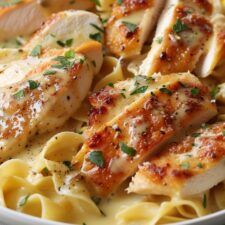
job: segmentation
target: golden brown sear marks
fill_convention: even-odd
[[[84,159],[81,172],[91,191],[100,196],[106,196],[116,190],[122,182],[134,173],[140,163],[157,150],[166,142],[172,138],[177,132],[181,132],[194,124],[207,120],[217,113],[215,107],[211,102],[207,88],[200,83],[196,78],[188,74],[173,75],[169,76],[163,76],[169,83],[163,84],[152,90],[146,90],[146,93],[142,95],[132,104],[128,107],[118,116],[107,123],[98,131],[89,136],[81,151],[74,159],[74,164],[81,162],[79,157],[83,155]],[[155,83],[159,82],[160,78],[157,79]]]
[[[162,74],[166,74],[179,72],[192,71],[194,70],[199,59],[203,52],[205,45],[211,36],[213,31],[211,23],[209,19],[212,11],[212,5],[207,1],[183,1],[173,1],[177,3],[167,7],[161,17],[152,47],[147,57],[144,61],[140,68],[140,73],[142,74],[151,75],[156,72],[161,72]]]
[[[222,122],[211,125],[205,125],[201,128],[188,136],[182,141],[178,143],[173,143],[170,145],[160,153],[153,157],[151,157],[149,161],[140,166],[139,170],[133,179],[133,182],[130,184],[129,191],[144,194],[160,194],[165,195],[178,193],[182,195],[189,195],[198,194],[207,190],[216,185],[224,179],[225,175],[223,168],[224,168],[225,146],[225,123]]]

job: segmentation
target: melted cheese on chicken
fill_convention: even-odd
[[[93,134],[89,136],[82,149],[75,157],[73,161],[78,167],[82,164],[81,172],[90,189],[95,195],[106,196],[116,190],[121,184],[125,180],[134,173],[137,168],[139,163],[143,162],[148,156],[154,153],[164,144],[177,134],[192,126],[205,122],[216,114],[216,110],[215,105],[211,103],[207,88],[199,82],[199,80],[192,75],[188,74],[173,74],[169,76],[156,76],[155,80],[149,85],[148,81],[143,85],[139,86],[127,95],[122,94],[127,98],[131,95],[139,93],[144,93],[134,102],[124,109],[114,118],[110,121],[106,123],[97,131]],[[98,97],[95,101],[102,101]]]
[[[140,67],[139,74],[146,75],[151,75],[156,72],[160,72],[163,74],[167,74],[175,72],[180,72],[193,71],[199,59],[203,52],[204,47],[212,33],[212,26],[209,20],[212,12],[212,5],[206,0],[202,1],[188,0],[169,0],[167,3],[165,8],[158,23],[155,37],[150,51]]]

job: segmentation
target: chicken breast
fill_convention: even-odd
[[[217,14],[213,17],[212,22],[214,30],[213,31],[213,35],[210,41],[210,43],[206,50],[206,54],[202,57],[201,61],[198,65],[196,72],[199,76],[204,77],[206,77],[210,75],[218,76],[222,74],[225,68],[225,16],[221,14]]]
[[[49,49],[56,48],[73,47],[77,47],[87,41],[93,40],[101,42],[103,38],[103,34],[99,33],[98,29],[103,29],[102,23],[99,18],[96,14],[85,11],[64,11],[53,15],[46,23],[33,37],[24,48],[25,51],[30,52],[37,46],[41,47],[42,51],[48,51]]]
[[[150,51],[140,67],[139,74],[150,76],[156,72],[161,72],[162,74],[166,74],[180,72],[193,71],[198,61],[204,50],[204,46],[212,35],[212,26],[209,20],[213,9],[211,4],[206,0],[201,1],[189,0],[169,0],[164,10],[158,23],[155,37]]]
[[[225,153],[225,123],[221,122],[198,130],[188,136],[180,143],[174,143],[159,154],[153,157],[147,162],[140,166],[139,170],[132,180],[128,189],[129,192],[134,192],[140,194],[144,194],[169,195],[169,196],[178,194],[185,197],[200,194],[210,189],[225,179],[225,159],[224,161]]]
[[[54,12],[57,12],[68,9],[87,9],[93,6],[92,2],[88,0],[77,0],[73,2],[68,0],[40,0],[42,1],[34,0],[22,0],[20,1],[4,1],[0,2],[0,40],[3,41],[14,37],[20,35],[27,35],[31,34],[39,28],[40,28],[42,24],[46,21],[49,15]]]
[[[155,26],[160,12],[165,1],[166,0],[151,0],[139,1],[137,0],[133,1],[127,0],[122,1],[115,1],[114,5],[112,9],[112,13],[110,18],[106,26],[106,44],[109,50],[115,55],[125,57],[129,57],[140,54],[141,51],[144,44],[148,39]]]
[[[81,172],[91,192],[98,196],[106,196],[115,191],[121,184],[125,180],[132,175],[137,170],[138,164],[142,162],[150,155],[154,153],[164,144],[177,134],[183,132],[190,127],[206,121],[216,114],[216,109],[214,104],[210,100],[208,89],[195,77],[189,74],[174,74],[166,76],[156,76],[150,86],[148,79],[143,86],[137,85],[134,90],[127,95],[126,98],[139,93],[144,93],[134,102],[124,109],[114,118],[110,121],[104,124],[100,129],[90,136],[84,144],[81,151],[74,158],[73,163],[78,167],[82,164]],[[101,99],[96,99],[96,101],[101,101]]]
[[[92,42],[75,49],[74,48],[53,50],[42,56],[42,58],[32,57],[19,61],[12,67],[7,68],[0,76],[0,84],[1,82],[0,95],[1,99],[0,106],[0,160],[2,161],[12,156],[26,145],[27,141],[36,134],[52,131],[58,127],[62,126],[79,107],[81,103],[86,96],[90,88],[95,69],[93,63],[91,62],[93,53],[98,54],[100,59],[102,57],[101,44],[97,42]]]

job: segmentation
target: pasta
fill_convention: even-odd
[[[154,225],[180,222],[201,217],[225,208],[225,181],[218,184],[203,193],[185,197],[179,194],[170,196],[164,195],[128,193],[127,189],[131,178],[126,179],[115,193],[104,196],[98,196],[93,188],[86,182],[83,162],[86,152],[81,152],[85,144],[92,145],[96,154],[102,151],[94,145],[100,141],[99,136],[93,134],[90,128],[92,121],[107,112],[112,112],[111,119],[106,120],[106,124],[119,118],[119,111],[113,112],[113,107],[121,100],[120,111],[127,110],[126,98],[133,97],[132,101],[127,103],[131,105],[143,96],[149,85],[151,89],[151,96],[155,97],[154,86],[154,81],[160,79],[161,73],[155,73],[151,78],[144,74],[140,73],[140,66],[143,72],[143,60],[151,59],[153,66],[157,64],[153,56],[149,57],[156,44],[164,46],[164,37],[157,36],[150,39],[156,32],[148,33],[151,45],[144,46],[140,55],[134,55],[127,57],[114,57],[104,45],[104,27],[108,20],[112,20],[111,15],[112,10],[120,10],[124,1],[106,0],[88,1],[91,6],[95,1],[96,5],[91,11],[101,16],[102,22],[101,27],[91,23],[91,34],[86,26],[83,32],[82,22],[86,16],[79,20],[80,31],[78,41],[71,39],[66,27],[60,30],[62,26],[54,27],[55,34],[49,33],[48,26],[44,27],[47,36],[38,44],[40,36],[34,36],[37,43],[33,50],[28,48],[33,44],[29,36],[24,39],[20,37],[23,42],[18,45],[15,38],[1,43],[0,56],[0,92],[0,97],[4,99],[5,84],[4,69],[10,67],[15,72],[14,63],[20,61],[27,60],[41,61],[41,67],[47,67],[43,61],[51,56],[52,52],[58,54],[63,48],[63,55],[56,55],[53,61],[58,63],[43,71],[39,68],[35,68],[35,73],[42,71],[38,76],[43,76],[48,80],[62,69],[69,69],[69,74],[75,80],[80,78],[74,72],[79,73],[79,68],[85,65],[85,60],[89,60],[86,68],[93,76],[92,84],[85,96],[83,101],[65,124],[52,130],[35,132],[20,153],[14,155],[0,164],[0,205],[16,211],[44,219],[82,225]],[[212,18],[212,23],[218,22],[218,31],[210,40],[210,44],[200,50],[203,52],[197,61],[202,65],[197,65],[192,71],[209,90],[212,98],[211,103],[216,103],[218,113],[211,122],[225,121],[225,86],[224,71],[225,67],[224,56],[225,47],[224,42],[217,43],[216,35],[220,37],[223,32],[224,21],[225,1],[214,2],[214,12],[217,16]],[[116,23],[128,38],[138,34],[138,26],[133,23],[138,19],[132,15],[127,15],[133,10],[140,10],[137,15],[146,10],[148,16],[151,16],[151,9],[132,5],[119,11],[121,17]],[[188,33],[189,29],[179,19],[172,29],[175,34],[168,35],[173,42],[180,41],[179,34],[184,31]],[[129,127],[127,132],[137,141],[136,135],[145,135],[146,123],[137,128],[141,119],[137,116],[137,124],[132,124],[132,129]],[[133,157],[134,149],[120,142],[117,147],[123,149],[123,153]],[[101,155],[97,155],[92,160],[88,154],[88,160],[95,163],[102,170],[105,161],[101,161]],[[103,46],[104,53],[103,62],[99,62],[101,70],[96,73],[96,63]],[[38,89],[41,84],[29,79],[28,82],[30,90]],[[0,133],[1,139],[1,127],[8,126],[3,120],[5,114],[0,109]],[[123,157],[115,166],[117,171],[126,167]],[[40,99],[31,109],[31,114],[36,112],[44,99]],[[161,60],[171,62],[173,58],[167,58],[167,53],[163,52],[159,55]],[[170,91],[164,84],[159,92],[172,96]],[[120,135],[121,129],[115,126],[110,126],[116,133],[115,139]],[[71,101],[71,95],[62,95],[60,100]],[[50,118],[58,104],[45,115]],[[62,90],[58,90],[58,80],[52,89],[64,92],[67,86]],[[105,134],[103,142],[114,144]],[[76,57],[77,53],[82,55],[77,61],[71,61]],[[19,93],[19,100],[26,95],[26,89],[24,93]],[[103,123],[96,128],[96,133],[103,128]],[[24,122],[19,116],[17,127]],[[96,168],[89,165],[92,173],[96,172]],[[203,20],[205,16],[201,11],[198,15]],[[193,88],[191,94],[196,96],[196,88]],[[34,71],[28,68],[27,77]],[[130,82],[128,88],[124,88],[126,81]],[[69,21],[69,31],[74,29]],[[185,37],[188,44],[193,39]],[[212,52],[214,52],[214,59],[210,61]],[[52,17],[57,19],[61,23],[57,14]],[[54,19],[49,21],[49,26],[54,23]],[[80,162],[74,162],[75,157],[79,158]],[[216,54],[212,47],[216,43]],[[180,63],[175,62],[172,66],[176,67]],[[179,86],[187,87],[179,81]],[[5,108],[3,100],[0,107]],[[95,15],[95,21],[101,22]],[[153,20],[159,19],[155,14]],[[59,115],[56,120],[60,119],[63,115]],[[95,138],[88,139],[92,134]],[[17,68],[20,74],[24,72]],[[189,72],[176,70],[174,72]],[[79,86],[80,92],[84,88]],[[70,16],[71,11],[65,16]],[[70,106],[65,110],[65,115]],[[165,131],[160,130],[160,135]],[[87,26],[87,20],[83,23]],[[100,50],[95,46],[101,46]],[[93,94],[97,98],[93,100]],[[185,165],[186,169],[191,165]],[[185,57],[186,52],[181,54]],[[142,107],[147,107],[147,103]],[[82,15],[82,11],[78,12]],[[147,31],[143,33],[147,35]],[[155,171],[161,175],[159,171]]]

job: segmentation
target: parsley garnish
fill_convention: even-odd
[[[98,31],[97,33],[91,34],[89,36],[90,39],[100,42],[102,41],[102,37],[100,33]]]
[[[57,44],[62,47],[71,47],[73,43],[73,39],[69,39],[65,41],[59,40],[58,39]]]
[[[126,98],[126,95],[122,92],[119,94],[124,98]]]
[[[22,2],[22,0],[9,0],[11,1],[6,1],[8,2],[4,1],[0,2],[0,7],[8,7]]]
[[[202,163],[198,163],[197,166],[199,168],[203,168],[203,164]]]
[[[121,23],[126,26],[129,31],[133,33],[137,28],[137,25],[136,24],[124,21]]]
[[[111,81],[109,84],[108,82],[108,86],[113,87],[114,87],[114,85]]]
[[[117,0],[117,4],[120,5],[122,5],[123,1],[124,0]]]
[[[121,142],[120,141],[120,145],[121,151],[132,157],[136,155],[136,150],[133,148],[126,145],[125,143]]]
[[[103,168],[105,167],[105,162],[104,157],[102,151],[92,151],[89,156],[88,159],[93,163],[97,165],[98,167]]]
[[[42,74],[45,76],[49,75],[53,75],[57,73],[55,70],[47,70]]]
[[[33,90],[39,87],[39,83],[36,82],[32,80],[30,80],[28,81],[30,90]]]
[[[210,92],[212,98],[215,99],[217,94],[219,93],[220,89],[217,85],[216,87],[215,87],[211,90],[211,94]]]
[[[158,44],[161,44],[163,40],[163,37],[158,37],[155,39]]]
[[[24,90],[20,90],[13,95],[14,99],[18,100],[24,97],[25,97],[25,91]]]
[[[200,92],[201,91],[197,88],[193,88],[192,90],[191,88],[191,93],[193,96],[197,96]]]
[[[98,6],[102,6],[101,5],[99,0],[90,0],[93,2]]]
[[[198,137],[202,134],[200,133],[194,133],[190,136],[194,137]]]
[[[159,89],[160,91],[161,92],[170,96],[173,94],[171,90],[170,90],[165,87],[163,87]]]
[[[72,50],[68,50],[70,51],[65,52],[65,57],[68,58],[74,58],[75,56],[75,52]]]
[[[141,93],[145,93],[148,88],[148,86],[143,86],[141,87],[140,87],[136,89],[132,92],[131,93],[130,95],[133,95]]]
[[[43,171],[41,171],[44,176],[48,176],[50,173],[47,167],[46,167],[41,170]]]
[[[179,33],[188,29],[188,26],[186,24],[182,23],[182,22],[179,18],[174,25],[173,27],[173,31],[176,33]]]
[[[207,198],[206,194],[203,195],[202,204],[204,208],[207,208]]]
[[[190,164],[187,162],[185,162],[181,164],[180,167],[185,170],[188,170],[190,168]]]
[[[24,206],[27,202],[29,197],[31,196],[29,195],[24,196],[19,202],[19,205],[20,207]]]
[[[223,136],[225,136],[225,130],[223,131],[222,132]]]
[[[99,27],[95,24],[91,23],[90,25],[92,26],[99,31],[103,33],[105,33],[104,29],[103,29]]]
[[[41,45],[36,45],[31,52],[30,55],[31,56],[35,57],[40,55],[41,53],[41,47],[42,49]]]

